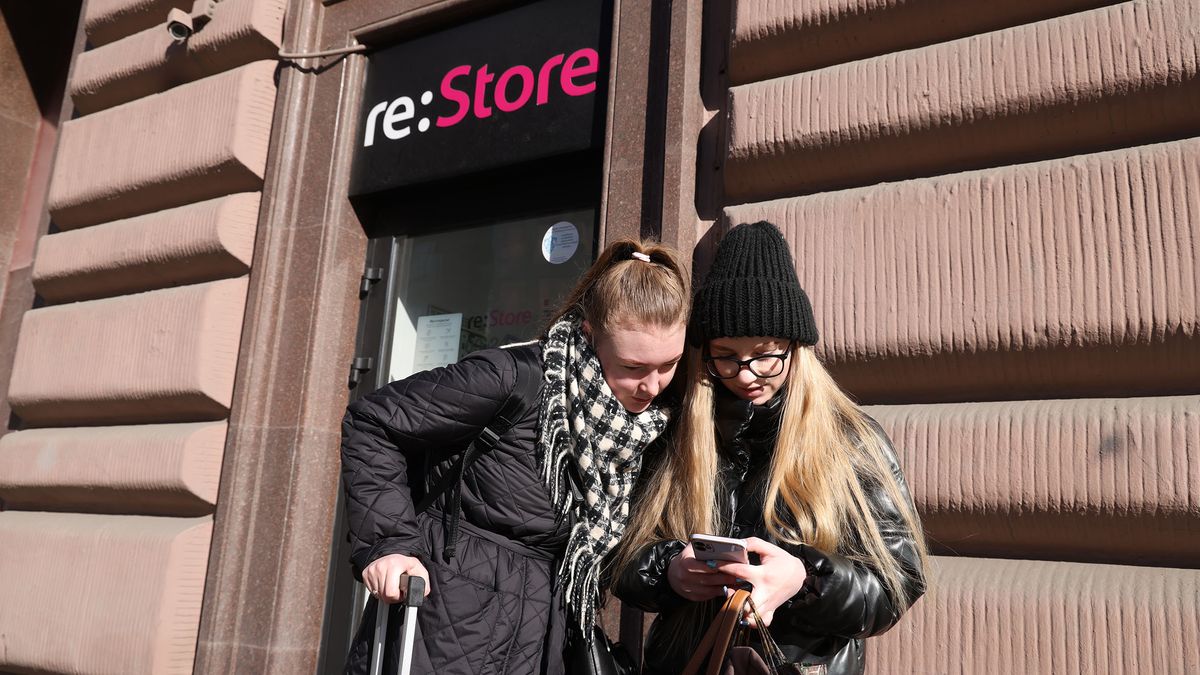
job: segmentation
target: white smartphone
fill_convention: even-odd
[[[717,560],[744,563],[748,563],[747,544],[745,540],[704,534],[693,534],[690,539],[697,560]]]

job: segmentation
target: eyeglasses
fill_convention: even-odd
[[[737,377],[743,368],[749,369],[751,373],[760,378],[770,378],[775,377],[783,373],[786,360],[790,354],[792,345],[790,343],[783,353],[763,355],[744,360],[740,360],[729,357],[716,357],[705,355],[703,359],[708,373],[712,376],[719,379],[731,379]]]

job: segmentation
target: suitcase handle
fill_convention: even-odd
[[[404,574],[400,578],[400,585],[405,591],[405,597],[402,603],[405,608],[405,624],[403,630],[398,672],[404,675],[408,675],[411,665],[417,608],[423,604],[425,592],[425,580],[419,576]],[[390,609],[389,605],[377,599],[376,612],[376,624],[371,654],[370,675],[381,675],[384,658],[388,619]]]
[[[425,593],[425,581],[422,577],[408,574],[403,574],[400,578],[400,587],[405,589],[405,597],[403,604],[407,607],[418,607],[423,604]]]

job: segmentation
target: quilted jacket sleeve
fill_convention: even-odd
[[[864,638],[885,632],[899,620],[905,608],[924,593],[925,582],[912,532],[905,525],[896,506],[878,485],[864,487],[887,549],[903,570],[903,585],[909,603],[900,603],[889,594],[876,571],[863,563],[805,545],[784,547],[804,562],[809,575],[800,592],[776,611],[772,626],[773,632],[796,630],[806,633],[834,635],[850,638]],[[911,498],[890,442],[882,429],[874,425],[882,440],[886,458],[906,500],[912,509]]]
[[[463,448],[492,421],[515,384],[515,365],[511,356],[501,350],[486,350],[446,367],[425,371],[386,386],[349,405],[342,427],[342,477],[352,549],[351,560],[356,578],[360,578],[363,568],[382,556],[395,553],[417,555],[424,549],[419,535],[413,498],[409,486],[409,467],[428,467]]]

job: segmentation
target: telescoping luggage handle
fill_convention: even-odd
[[[397,672],[401,675],[410,675],[412,663],[417,611],[423,601],[425,593],[425,581],[422,577],[403,574],[400,580],[400,586],[405,589],[405,597],[402,603],[405,608],[402,640]],[[370,675],[381,675],[384,658],[389,610],[389,605],[379,601],[376,610],[376,621],[370,671]]]

